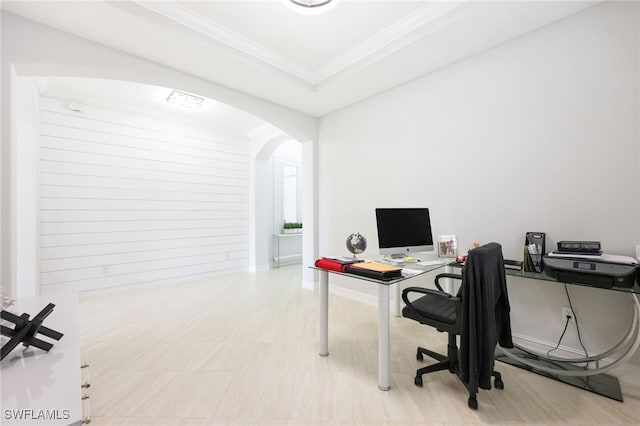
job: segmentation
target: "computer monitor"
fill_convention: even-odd
[[[394,258],[399,258],[404,257],[411,252],[415,252],[434,251],[434,246],[428,208],[376,208],[376,215],[379,246],[380,253],[384,255],[389,255]]]

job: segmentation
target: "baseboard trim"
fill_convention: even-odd
[[[556,343],[516,333],[512,333],[512,337],[516,340],[518,344],[524,348],[540,354],[544,354],[555,347]],[[585,353],[575,348],[561,345],[554,351],[557,357],[584,357]]]
[[[302,288],[308,290],[314,291],[318,289],[319,289],[319,282],[310,280],[302,280]]]
[[[263,272],[267,271],[271,269],[269,265],[256,265],[250,267],[249,272],[254,273]]]

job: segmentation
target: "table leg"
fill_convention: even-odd
[[[328,344],[328,281],[329,271],[320,271],[320,350],[319,355],[324,357],[329,355]]]
[[[378,297],[378,307],[379,311],[378,328],[378,386],[380,390],[386,391],[390,390],[390,332],[389,285],[378,285],[379,292]]]
[[[392,285],[393,290],[394,308],[394,316],[396,317],[400,317],[401,315],[401,287],[399,283]]]

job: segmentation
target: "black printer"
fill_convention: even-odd
[[[543,266],[546,274],[561,281],[587,284],[602,288],[622,287],[629,288],[633,287],[638,273],[638,261],[632,257],[605,254],[597,255],[562,254],[552,252],[543,256]]]

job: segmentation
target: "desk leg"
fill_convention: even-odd
[[[390,332],[389,285],[378,285],[379,292],[378,297],[378,307],[379,311],[378,328],[378,386],[380,390],[386,391],[390,390]]]
[[[328,344],[328,278],[329,274],[328,271],[320,271],[320,350],[319,355],[324,357],[329,355]]]
[[[400,317],[401,315],[401,287],[399,283],[397,283],[392,286],[393,290],[394,306],[394,316],[396,317]]]

